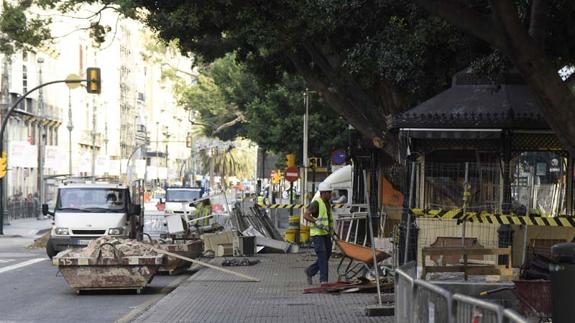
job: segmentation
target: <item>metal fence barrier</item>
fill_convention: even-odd
[[[395,317],[397,323],[468,323],[472,322],[491,323],[528,323],[527,319],[510,309],[505,309],[501,306],[493,303],[460,294],[453,294],[447,290],[422,280],[416,278],[416,262],[410,262],[395,270]]]

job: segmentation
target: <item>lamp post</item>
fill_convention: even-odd
[[[166,142],[165,149],[165,162],[166,174],[165,185],[168,185],[168,168],[169,156],[168,158],[169,150],[169,140],[170,136],[171,136],[166,127],[166,131],[163,134],[165,138]]]
[[[156,176],[157,184],[159,184],[159,122],[156,122],[156,158],[155,162],[156,166]]]
[[[8,118],[8,112],[10,108],[10,101],[8,81],[8,59],[5,55],[3,65],[1,96],[2,98],[2,122],[6,118]],[[2,212],[0,212],[0,235],[4,235],[3,228],[5,220],[7,225],[10,221],[8,214],[7,201],[8,203],[8,182],[7,178],[1,182],[2,193],[0,197],[2,205]],[[6,133],[3,139],[5,141],[0,143],[3,144],[8,150],[8,133]]]
[[[130,163],[131,159],[134,155],[139,149],[144,148],[148,145],[147,141],[146,143],[136,146],[136,147],[132,152],[128,158],[126,164],[126,169],[128,176],[128,185],[132,184],[131,183],[131,176]]]
[[[309,129],[309,104],[310,94],[316,93],[316,91],[310,91],[306,87],[304,94],[305,113],[304,118],[303,141],[303,158],[304,174],[303,179],[304,183],[303,188],[304,199],[303,204],[306,205],[307,203],[307,186],[308,176],[309,160],[308,151]]]
[[[96,138],[96,118],[97,108],[95,100],[95,98],[93,98],[92,103],[92,134],[91,132],[92,140],[92,165],[91,172],[92,178],[95,182],[96,176],[95,172],[96,154],[96,148],[95,144]]]
[[[317,92],[315,91],[310,91],[306,87],[304,94],[305,113],[304,118],[303,141],[303,159],[304,171],[302,191],[303,197],[302,201],[304,208],[308,204],[307,191],[308,173],[309,163],[308,150],[309,128],[309,102],[310,94]],[[300,241],[299,230],[296,230],[295,241],[297,244]],[[302,216],[304,211],[305,212],[302,208]]]
[[[71,89],[69,89],[69,94],[68,115],[68,123],[67,127],[69,134],[68,152],[69,154],[69,173],[70,177],[73,173],[72,172],[72,131],[74,127],[73,125],[72,116],[71,94]]]
[[[38,131],[38,179],[39,201],[39,205],[44,205],[44,136],[44,127],[43,123],[44,115],[44,109],[43,88],[40,87],[38,97],[38,117],[40,121]],[[38,58],[37,62],[39,65],[39,84],[42,84],[42,65],[44,62],[44,58]],[[40,219],[40,213],[38,213],[36,218]]]

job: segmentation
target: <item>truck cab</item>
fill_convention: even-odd
[[[50,259],[59,252],[69,248],[84,247],[92,240],[106,235],[124,238],[135,238],[137,229],[142,227],[137,223],[141,209],[140,205],[132,203],[129,187],[122,184],[85,183],[72,183],[59,185],[57,195],[56,204],[53,212],[48,211],[47,205],[42,206],[44,215],[53,215],[53,224],[50,238],[47,243],[46,250]]]

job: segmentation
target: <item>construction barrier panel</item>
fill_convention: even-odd
[[[262,208],[275,209],[300,209],[304,207],[309,207],[309,205],[299,204],[257,204],[258,206]],[[345,204],[334,204],[333,203],[332,208],[342,208],[346,206]]]
[[[498,224],[508,224],[521,225],[542,226],[575,227],[575,217],[571,216],[556,216],[556,217],[537,215],[527,215],[523,216],[514,214],[496,214],[486,211],[474,212],[476,211],[469,211],[464,215],[462,209],[444,210],[437,209],[435,210],[411,209],[411,213],[415,216],[419,217],[445,219],[450,219],[462,221],[466,221],[475,223]]]

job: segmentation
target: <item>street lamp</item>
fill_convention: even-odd
[[[69,132],[69,142],[68,146],[69,152],[69,173],[71,177],[72,175],[72,131],[74,127],[73,126],[72,115],[71,94],[71,88],[69,88],[69,94],[68,115],[68,123],[67,128]]]
[[[44,107],[43,92],[43,88],[40,87],[38,97],[38,117],[40,120],[38,131],[39,132],[38,145],[38,179],[39,201],[39,205],[44,205],[44,140],[44,123],[42,122],[44,118]],[[42,77],[42,64],[44,63],[44,59],[40,57],[36,60],[39,65],[39,84],[43,84]],[[38,219],[40,219],[40,213],[37,214]]]
[[[303,140],[303,158],[304,174],[303,179],[304,183],[303,188],[304,199],[303,204],[306,205],[307,203],[307,187],[308,175],[309,161],[308,152],[309,130],[309,100],[310,94],[317,93],[316,91],[309,91],[307,87],[303,93],[304,97],[305,111],[304,119]]]
[[[131,176],[130,163],[131,159],[138,150],[147,146],[148,143],[144,143],[137,146],[136,147],[130,155],[127,160],[126,166],[126,170],[128,175],[128,185],[132,184],[131,183]],[[121,171],[120,172],[121,174]]]
[[[1,94],[0,94],[2,102],[2,118],[6,118],[10,109],[10,99],[8,83],[8,60],[7,55],[4,55],[3,62],[2,85]],[[0,235],[4,235],[3,229],[5,220],[7,225],[10,221],[8,214],[7,201],[8,203],[8,180],[6,179],[1,182],[2,193],[0,197],[2,206],[2,211],[0,214]],[[8,149],[8,133],[3,138],[4,142],[0,142],[2,144]]]

